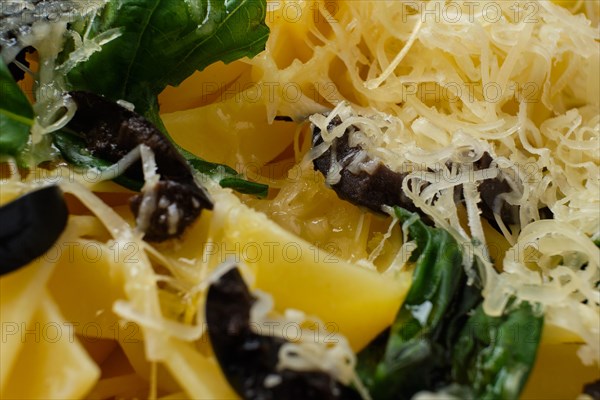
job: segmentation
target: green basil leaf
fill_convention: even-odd
[[[177,1],[171,0],[111,0],[97,17],[93,19],[90,26],[79,26],[82,35],[88,27],[91,38],[110,29],[121,29],[121,36],[104,45],[102,50],[92,55],[89,60],[76,66],[66,77],[73,88],[107,96],[113,100],[124,99],[135,104],[137,113],[144,114],[150,106],[150,102],[168,85],[176,86],[196,70],[200,70],[217,61],[230,62],[245,56],[251,57],[264,49],[269,30],[264,21],[266,10],[266,0],[201,0]]]
[[[137,113],[141,114],[161,130],[195,169],[219,181],[221,186],[231,188],[241,193],[265,197],[268,192],[268,186],[244,180],[235,170],[230,167],[205,161],[188,152],[173,142],[160,118],[157,96],[167,85],[177,85],[196,70],[200,70],[217,61],[230,62],[245,56],[251,57],[264,49],[269,30],[265,24],[266,0],[195,0],[185,1],[157,0],[110,0],[100,15],[86,23],[73,24],[72,28],[93,38],[107,31],[118,29],[122,35],[103,45],[102,50],[94,54],[86,61],[79,64],[68,74],[67,79],[71,88],[103,95],[114,101],[122,98],[135,104]],[[88,160],[91,166],[98,166],[97,161]],[[63,155],[69,152],[62,145]]]
[[[19,157],[26,146],[28,141],[30,128],[33,124],[33,110],[27,98],[13,78],[7,66],[0,59],[0,155],[7,155],[15,157]]]

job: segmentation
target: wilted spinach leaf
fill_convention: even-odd
[[[453,376],[456,382],[467,385],[471,388],[475,398],[487,400],[502,399],[517,399],[526,382],[535,360],[543,326],[543,317],[540,312],[527,302],[521,302],[518,306],[499,317],[492,317],[486,314],[481,305],[477,308],[466,324],[454,346],[453,361]]]
[[[359,373],[375,399],[409,398],[420,390],[433,388],[443,380],[448,359],[445,347],[445,318],[453,313],[453,306],[466,281],[461,262],[462,258],[458,244],[450,234],[444,230],[426,226],[417,215],[400,208],[396,208],[397,215],[405,224],[411,240],[415,240],[417,247],[411,256],[415,264],[412,286],[389,332],[387,341],[378,340],[375,345],[380,349],[373,349],[371,345],[359,355]]]
[[[517,399],[534,363],[544,318],[527,302],[508,308],[501,317],[491,317],[483,312],[481,290],[477,285],[469,286],[462,265],[461,249],[449,233],[441,229],[426,226],[417,215],[396,207],[396,213],[408,231],[408,237],[416,242],[417,247],[411,256],[415,266],[412,286],[392,326],[359,354],[357,370],[375,400],[409,399],[419,391],[445,391],[449,393],[460,393],[460,399]]]

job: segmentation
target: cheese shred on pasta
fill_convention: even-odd
[[[475,238],[479,244],[473,253],[489,261],[483,226],[477,210],[477,182],[495,177],[500,171],[514,190],[502,200],[520,207],[519,226],[507,227],[496,217],[510,248],[504,259],[503,272],[497,277],[487,262],[486,311],[494,316],[500,314],[510,295],[545,305],[547,322],[575,332],[587,345],[579,353],[585,363],[599,363],[600,320],[598,248],[592,242],[600,236],[600,96],[597,10],[590,14],[592,23],[582,14],[570,12],[549,2],[454,2],[433,1],[427,2],[345,2],[338,9],[339,24],[331,24],[329,32],[318,24],[308,24],[305,57],[283,67],[278,59],[277,35],[286,35],[284,24],[273,27],[271,50],[251,61],[270,80],[292,76],[299,87],[308,87],[299,102],[305,104],[313,100],[334,106],[328,115],[312,114],[310,121],[321,130],[324,143],[307,155],[310,160],[316,158],[351,125],[357,128],[349,137],[350,146],[360,145],[376,164],[381,162],[396,172],[410,172],[402,188],[418,207],[468,247]],[[464,154],[478,159],[484,151],[491,153],[498,166],[477,172],[447,169],[446,161],[464,160]],[[469,230],[462,228],[451,188],[464,184]],[[285,92],[268,103],[271,108],[296,116],[305,109],[285,102]],[[330,185],[338,182],[340,168],[335,159],[325,181]],[[555,218],[551,221],[540,221],[538,207],[548,205]],[[336,116],[342,122],[329,131],[327,127]],[[497,9],[497,15],[490,15],[491,8]],[[328,18],[326,10],[319,17]]]

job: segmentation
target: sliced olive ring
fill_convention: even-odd
[[[69,213],[61,189],[57,186],[49,186],[26,194],[0,208],[0,276],[16,270],[28,264],[49,250],[62,233],[67,223]]]

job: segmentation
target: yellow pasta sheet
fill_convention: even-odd
[[[57,306],[45,290],[41,290],[42,297],[38,307],[30,323],[23,325],[17,336],[21,342],[18,357],[2,386],[2,398],[45,399],[61,399],[80,398],[86,395],[100,375],[100,370],[90,358],[75,336],[74,330],[61,316]]]

